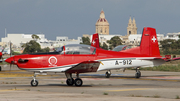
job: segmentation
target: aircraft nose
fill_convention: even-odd
[[[0,52],[0,60],[2,56],[2,52]]]
[[[14,62],[14,58],[12,57],[8,58],[4,61],[11,64]]]

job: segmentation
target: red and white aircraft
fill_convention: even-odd
[[[136,77],[140,78],[141,74],[138,68],[143,67],[151,67],[163,64],[166,60],[166,58],[162,58],[160,55],[157,38],[156,33],[156,29],[147,27],[143,29],[143,33],[140,47],[132,48],[128,50],[120,51],[120,52],[104,50],[100,48],[97,46],[93,47],[93,46],[79,44],[77,45],[66,45],[60,48],[57,52],[43,53],[38,53],[21,55],[17,55],[9,58],[4,61],[8,62],[8,63],[17,65],[20,69],[34,72],[33,80],[31,81],[31,85],[34,86],[38,86],[38,82],[36,79],[36,75],[45,73],[50,72],[61,72],[65,73],[67,79],[66,81],[67,85],[71,86],[74,84],[77,86],[81,86],[83,83],[79,76],[80,73],[92,72],[96,72],[98,71],[115,69],[136,67]],[[72,77],[72,73],[75,73],[77,78],[74,80]],[[98,41],[99,41],[96,37],[95,39],[97,40],[93,40],[92,44]],[[180,59],[180,58],[176,58],[176,59]]]

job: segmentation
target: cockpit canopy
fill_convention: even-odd
[[[116,46],[113,50],[114,51],[120,51],[132,48],[130,46],[122,45],[118,45],[120,46]]]
[[[65,54],[63,53],[68,54],[95,54],[96,50],[96,48],[88,45],[80,44],[68,44],[70,45],[66,45],[62,47],[57,49],[56,51],[61,53],[59,54]]]

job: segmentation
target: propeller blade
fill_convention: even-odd
[[[6,47],[6,46],[7,45],[3,46],[3,48],[1,52],[2,52],[2,55]]]
[[[1,52],[3,53],[3,52],[5,48],[3,48]]]
[[[12,55],[12,44],[10,40],[10,58]]]

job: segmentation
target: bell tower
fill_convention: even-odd
[[[131,18],[132,17],[130,17],[127,29],[127,34],[128,36],[132,34],[137,34],[137,29],[135,19],[133,17],[133,21]]]

